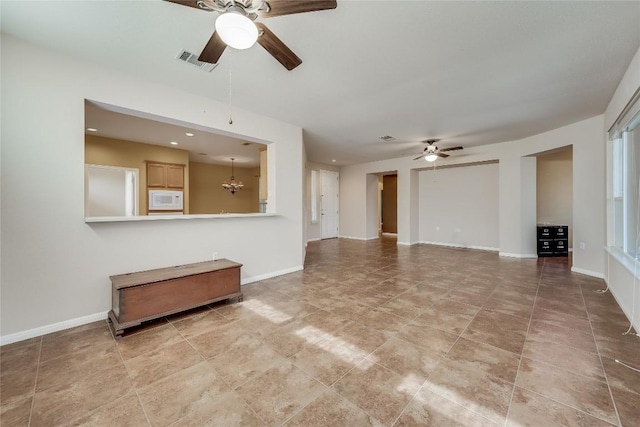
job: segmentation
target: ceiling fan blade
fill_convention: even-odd
[[[426,155],[422,154],[424,155],[421,155],[413,159],[413,160],[417,160],[422,158]]]
[[[444,154],[440,152],[436,153],[435,153],[438,157],[445,158],[449,157],[449,155],[448,154]]]
[[[323,10],[334,9],[337,7],[337,0],[268,0],[267,2],[270,8],[269,12],[260,12],[261,16],[265,17],[272,17],[292,14],[317,11]]]
[[[218,35],[215,30],[210,39],[205,46],[198,58],[199,61],[213,64],[217,63],[217,62],[227,46]]]
[[[206,10],[199,7],[196,0],[164,0],[166,1],[185,6],[187,6],[202,10]]]
[[[255,22],[260,32],[257,42],[287,69],[292,70],[301,64],[302,60],[292,51],[261,22]]]
[[[462,150],[464,148],[461,146],[455,146],[457,147],[453,147],[441,149],[438,151],[443,152],[458,150]]]

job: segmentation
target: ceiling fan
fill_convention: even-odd
[[[428,139],[420,142],[428,144],[424,149],[422,154],[413,160],[417,160],[423,158],[427,161],[431,162],[436,161],[438,157],[443,158],[449,157],[449,155],[443,153],[449,151],[462,150],[463,148],[462,146],[458,146],[441,149],[434,145],[435,143],[440,141],[440,139]]]
[[[210,12],[216,11],[220,14],[216,20],[214,32],[197,59],[202,62],[213,63],[217,62],[227,46],[238,49],[246,49],[252,46],[256,41],[287,69],[292,70],[301,64],[302,60],[291,50],[261,22],[253,22],[259,17],[265,18],[300,13],[331,9],[335,9],[337,5],[337,0],[192,0],[165,0],[170,2]]]

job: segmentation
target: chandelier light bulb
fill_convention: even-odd
[[[232,166],[232,170],[231,177],[230,181],[224,181],[222,185],[223,188],[233,195],[239,190],[241,190],[244,186],[243,182],[241,181],[236,181],[234,175],[234,158],[231,158]]]
[[[432,153],[431,153],[429,154],[428,154],[424,157],[426,161],[431,162],[437,160],[438,156],[436,154]]]

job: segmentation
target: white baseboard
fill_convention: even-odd
[[[381,235],[385,236],[396,237],[397,237],[397,233],[382,232]]]
[[[7,335],[0,337],[0,345],[4,345],[13,343],[59,331],[98,321],[107,319],[108,311],[105,311],[64,321],[35,328],[28,330]]]
[[[401,242],[399,241],[398,240],[397,245],[405,246],[409,246],[421,243],[419,242]]]
[[[358,240],[368,241],[369,240],[375,240],[379,238],[378,236],[374,237],[371,237],[365,238],[350,236],[340,235],[337,237],[345,239]]]
[[[571,271],[574,272],[594,277],[602,279],[604,279],[604,274],[595,272],[588,270],[575,267],[571,267]]]
[[[242,279],[241,280],[241,285],[244,285],[271,278],[291,273],[298,271],[303,270],[303,266],[301,265],[290,268],[268,273],[262,275],[254,276]]]
[[[529,259],[533,259],[538,258],[537,254],[521,254],[513,253],[499,252],[499,256],[502,257],[520,258]]]
[[[426,244],[440,246],[456,248],[462,248],[479,250],[495,252],[499,252],[499,248],[481,246],[473,245],[469,245],[450,243],[441,242],[427,241],[421,241],[420,244]]]
[[[311,238],[313,239],[309,239],[308,238],[307,243],[312,242],[319,241],[322,239],[320,238]]]

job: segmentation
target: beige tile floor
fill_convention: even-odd
[[[244,286],[245,302],[209,306],[148,324],[116,341],[107,322],[99,322],[1,347],[1,427],[77,425],[106,426],[232,426],[236,425],[339,426],[575,426],[640,425],[640,375],[615,362],[615,358],[640,367],[640,338],[623,334],[629,324],[610,294],[593,292],[604,287],[603,281],[571,272],[567,259],[514,260],[500,258],[494,253],[427,246],[398,247],[392,238],[365,242],[336,239],[309,244],[304,271]]]

